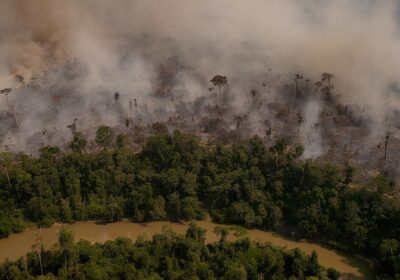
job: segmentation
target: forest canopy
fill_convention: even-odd
[[[250,279],[311,279],[336,280],[341,274],[332,268],[326,269],[319,265],[317,256],[314,252],[309,257],[297,249],[288,251],[268,244],[251,242],[247,239],[242,239],[235,242],[226,242],[221,238],[220,242],[205,245],[204,240],[205,230],[192,223],[187,231],[186,236],[179,236],[166,227],[161,234],[156,234],[150,242],[141,237],[133,243],[130,239],[121,238],[101,244],[91,244],[87,241],[81,241],[74,243],[72,233],[61,229],[57,246],[52,250],[44,250],[33,252],[15,262],[6,262],[0,266],[0,279],[155,279],[206,279],[210,280],[215,279],[239,280]]]
[[[71,223],[75,221],[94,220],[113,222],[126,218],[138,222],[161,220],[190,220],[203,219],[208,213],[215,222],[240,224],[249,227],[256,227],[284,232],[294,238],[307,238],[325,242],[347,251],[360,253],[377,260],[377,269],[391,279],[400,276],[400,202],[393,183],[384,176],[373,177],[365,187],[351,187],[353,171],[351,167],[310,160],[301,160],[302,147],[291,147],[284,139],[267,148],[257,136],[243,143],[226,145],[199,142],[196,137],[175,131],[172,136],[164,135],[150,137],[140,152],[133,150],[124,135],[118,135],[117,141],[111,140],[113,132],[102,128],[96,139],[101,147],[97,151],[85,152],[85,140],[77,134],[71,142],[72,153],[65,153],[56,147],[43,147],[38,158],[25,154],[1,153],[0,161],[0,236],[5,237],[14,232],[19,232],[29,225],[49,226],[55,222]]]

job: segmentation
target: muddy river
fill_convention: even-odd
[[[121,222],[103,225],[92,222],[86,222],[82,223],[70,224],[64,225],[56,224],[48,228],[42,229],[32,228],[18,234],[14,234],[4,239],[0,239],[0,263],[6,259],[15,260],[30,251],[32,246],[40,238],[48,249],[55,244],[58,236],[58,232],[62,226],[74,232],[76,240],[84,239],[94,243],[98,242],[102,243],[108,240],[112,240],[118,237],[126,237],[134,239],[143,234],[150,237],[162,230],[164,226],[168,226],[178,233],[183,235],[187,228],[187,224],[179,224],[168,222],[154,222],[142,224],[127,222]],[[270,242],[276,246],[285,247],[289,249],[298,248],[309,254],[313,251],[317,251],[321,265],[328,267],[334,267],[345,275],[344,279],[372,279],[372,273],[368,265],[365,261],[359,259],[317,244],[303,241],[295,241],[289,240],[277,234],[259,230],[247,230],[244,236],[248,236],[252,240],[257,241]],[[209,221],[198,221],[197,224],[207,230],[206,234],[207,242],[213,242],[219,239],[214,233],[214,229],[217,225]],[[235,239],[234,235],[230,234],[229,240]]]

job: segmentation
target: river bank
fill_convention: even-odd
[[[92,221],[69,224],[55,224],[48,228],[31,228],[17,234],[12,234],[8,238],[0,239],[0,263],[7,259],[15,260],[29,252],[34,244],[41,242],[46,248],[51,248],[57,241],[59,230],[64,227],[74,232],[76,241],[83,239],[94,243],[96,242],[103,243],[109,240],[113,240],[119,237],[125,237],[134,240],[140,236],[144,236],[150,238],[155,234],[161,232],[165,226],[180,234],[184,234],[189,223],[176,223],[165,221],[160,222],[136,223],[125,221],[109,224],[100,224]],[[235,232],[240,234],[230,234],[228,240],[234,241],[238,236],[249,237],[252,241],[269,242],[276,246],[283,247],[290,249],[298,248],[310,255],[313,250],[317,252],[321,264],[327,267],[334,267],[339,271],[345,275],[345,279],[373,279],[373,274],[367,262],[361,259],[327,247],[327,246],[305,241],[294,241],[276,233],[256,229],[236,230],[235,229],[230,232]],[[219,225],[210,221],[195,221],[199,226],[206,229],[206,242],[215,242],[220,239],[214,232],[214,228]]]

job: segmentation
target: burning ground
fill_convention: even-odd
[[[65,147],[77,130],[93,140],[97,126],[108,125],[121,132],[128,133],[138,146],[149,134],[167,132],[177,129],[198,134],[203,139],[224,142],[237,141],[257,135],[269,144],[282,137],[287,138],[293,145],[302,144],[305,149],[303,157],[329,159],[357,166],[364,170],[381,169],[397,173],[400,143],[399,100],[400,45],[397,1],[324,1],[320,0],[284,1],[197,1],[119,0],[109,4],[93,1],[5,0],[0,5],[0,90],[0,141],[3,150],[34,152],[43,145],[56,145]]]

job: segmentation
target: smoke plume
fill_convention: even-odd
[[[107,124],[124,130],[129,124],[138,126],[181,119],[181,126],[191,124],[192,130],[211,131],[204,122],[213,123],[213,119],[224,119],[217,124],[223,127],[226,133],[239,133],[283,136],[288,126],[306,148],[306,155],[313,157],[324,155],[332,145],[323,139],[334,124],[321,119],[332,113],[333,107],[324,109],[324,98],[314,85],[320,81],[322,72],[334,74],[325,95],[334,96],[336,105],[347,106],[342,113],[352,120],[357,133],[365,133],[361,145],[375,146],[384,138],[389,122],[391,126],[391,139],[398,139],[396,119],[400,108],[399,88],[400,58],[399,1],[357,0],[353,1],[341,0],[253,0],[249,1],[229,0],[142,0],[97,1],[93,0],[2,0],[0,4],[0,88],[14,89],[8,96],[0,96],[0,108],[4,113],[0,125],[1,143],[12,150],[27,150],[38,145],[66,143],[71,137],[71,124],[79,131],[89,134],[100,124]],[[227,76],[227,86],[213,88],[209,81],[217,74]],[[18,124],[9,121],[10,102],[13,102]],[[213,114],[212,106],[218,106],[219,114]],[[346,149],[355,144],[346,140]],[[321,87],[328,86],[325,79]],[[115,91],[120,95],[117,101]]]

